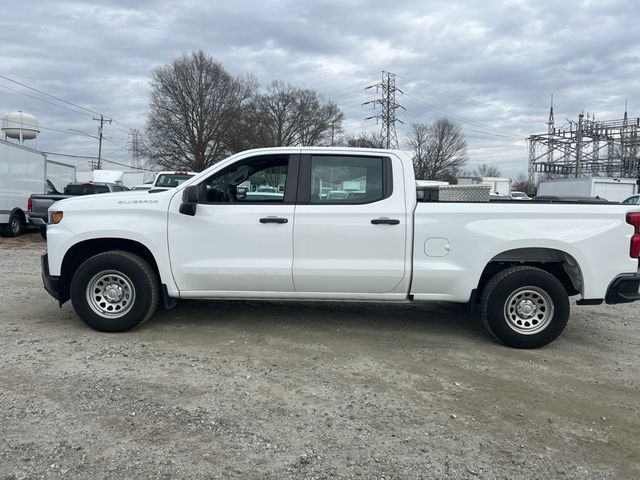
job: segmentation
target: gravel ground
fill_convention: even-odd
[[[640,325],[637,306],[574,307],[566,332],[548,347],[533,351],[514,350],[496,344],[461,306],[443,304],[407,305],[253,302],[183,302],[170,312],[160,311],[138,330],[121,334],[102,334],[86,328],[67,303],[61,310],[40,285],[39,256],[45,245],[36,232],[16,239],[0,239],[0,349],[3,361],[0,376],[0,479],[26,478],[161,479],[292,478],[437,479],[640,479]]]

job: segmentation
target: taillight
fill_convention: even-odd
[[[28,198],[27,207],[28,212],[32,212],[32,198]]]
[[[630,247],[630,257],[635,258],[640,258],[640,212],[628,212],[626,216],[626,222],[634,227],[634,233],[631,238]]]

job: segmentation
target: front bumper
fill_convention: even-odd
[[[634,273],[636,274],[620,275],[615,278],[609,286],[606,294],[605,301],[607,304],[628,303],[640,300],[640,295],[639,291],[640,287],[640,273]]]
[[[56,299],[59,299],[59,292],[60,278],[58,277],[51,276],[49,272],[48,258],[48,254],[45,252],[41,257],[41,268],[42,278],[45,290],[53,297]]]
[[[48,260],[48,254],[45,252],[41,257],[41,268],[43,284],[46,291],[54,298],[58,301],[60,306],[68,300],[69,300],[69,294],[68,287],[61,281],[60,277],[50,275]]]

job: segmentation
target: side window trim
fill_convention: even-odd
[[[389,198],[393,192],[393,174],[391,158],[385,156],[377,157],[382,159],[383,198],[366,202],[346,202],[314,203],[311,202],[311,157],[334,156],[336,155],[310,154],[305,154],[300,156],[296,203],[302,204],[315,205],[363,205],[375,203]],[[355,154],[353,155],[342,155],[340,156],[349,157],[361,158],[364,156]]]
[[[300,162],[300,154],[291,154],[289,157],[287,171],[287,176],[285,182],[285,192],[282,204],[295,204],[296,200]]]

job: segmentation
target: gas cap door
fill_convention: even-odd
[[[426,255],[432,257],[443,257],[449,254],[451,248],[448,239],[439,237],[428,238],[425,242],[424,249]]]

